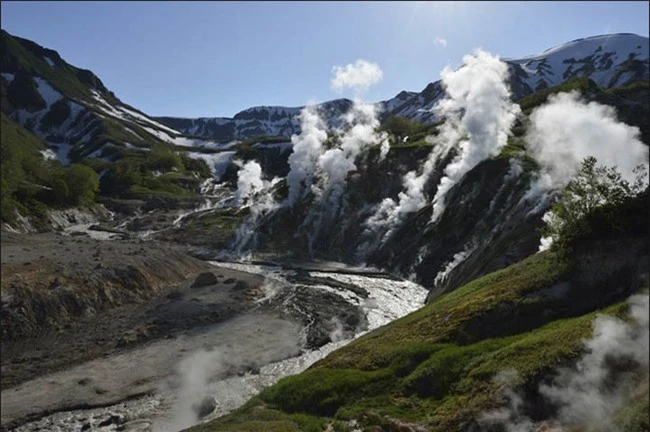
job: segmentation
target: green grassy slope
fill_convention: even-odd
[[[585,276],[594,274],[594,268],[604,268],[599,253],[606,257],[628,248],[633,249],[632,257],[647,249],[647,240],[633,240],[630,230],[613,243],[593,237],[577,247],[575,259],[563,258],[551,251],[539,253],[502,270],[489,274],[435,300],[418,311],[370,333],[331,354],[301,374],[283,379],[228,416],[191,429],[195,431],[247,431],[252,430],[315,431],[330,425],[336,430],[354,430],[351,420],[357,421],[363,431],[389,431],[412,430],[403,425],[418,425],[429,431],[467,431],[480,413],[499,407],[502,388],[493,378],[500,372],[511,369],[519,372],[515,387],[527,394],[533,394],[539,382],[558,367],[566,365],[583,353],[584,340],[592,335],[592,322],[598,314],[626,315],[627,305],[624,299],[641,287],[632,283],[615,293],[612,287],[621,270],[633,272],[628,257],[617,263],[608,262],[609,269],[590,282]],[[647,405],[647,391],[626,411],[621,412],[619,421],[629,425],[630,432],[645,421],[641,408]]]

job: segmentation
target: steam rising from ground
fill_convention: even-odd
[[[379,125],[376,108],[374,105],[355,100],[351,109],[343,118],[344,122],[343,128],[334,132],[340,146],[326,150],[317,160],[319,182],[312,189],[319,201],[327,199],[330,212],[335,213],[338,208],[341,198],[346,187],[348,174],[358,169],[356,163],[358,157],[368,152],[369,148],[377,144],[382,146],[383,156],[388,150],[387,134],[376,132]]]
[[[285,322],[284,326],[275,326],[272,331],[268,329],[263,330],[269,335],[256,337],[267,339],[263,342],[250,338],[240,344],[223,346],[218,349],[197,351],[184,358],[177,366],[176,373],[169,384],[175,389],[176,399],[170,415],[153,425],[153,432],[175,432],[197,424],[200,420],[197,406],[206,398],[211,398],[210,385],[213,381],[222,380],[227,377],[296,355],[299,351],[301,344],[298,328]],[[249,331],[252,327],[260,325],[260,319],[252,319],[242,331]],[[215,404],[219,405],[221,401],[217,400]]]
[[[530,117],[530,124],[526,138],[529,152],[541,166],[540,176],[528,195],[536,199],[548,191],[564,188],[575,176],[579,170],[583,159],[589,156],[594,156],[600,165],[616,166],[624,179],[633,184],[634,178],[633,170],[640,162],[648,166],[648,148],[639,139],[640,129],[618,122],[614,108],[594,102],[585,102],[576,91],[561,93],[550,96],[547,103],[533,111]]]
[[[241,205],[243,204],[264,189],[265,184],[262,178],[262,167],[255,161],[249,161],[240,168],[237,175],[238,176],[237,185],[238,186],[235,198],[236,205]]]
[[[277,209],[279,205],[276,201],[273,195],[273,188],[281,179],[275,178],[270,181],[263,179],[261,166],[255,161],[249,161],[239,169],[237,182],[238,188],[235,197],[235,206],[248,206],[250,211],[248,218],[237,228],[235,242],[233,248],[234,252],[240,257],[243,251],[255,238],[256,230],[261,218]]]
[[[400,225],[407,213],[415,212],[427,204],[424,188],[439,161],[448,155],[453,148],[458,148],[458,155],[445,169],[445,175],[441,180],[434,198],[432,221],[436,220],[444,210],[444,199],[447,192],[470,170],[483,160],[497,155],[506,143],[511,128],[520,111],[519,106],[510,102],[510,91],[507,85],[508,67],[495,56],[478,49],[473,55],[466,55],[463,59],[464,65],[455,72],[446,67],[441,74],[442,83],[447,93],[446,97],[437,103],[434,110],[438,117],[446,119],[439,129],[439,136],[427,138],[434,146],[420,172],[410,171],[403,178],[403,192],[399,193],[397,202],[391,198],[384,199],[375,212],[366,222],[366,234],[371,233],[380,238],[371,246],[365,246],[365,253],[390,237],[396,227]]]
[[[333,221],[339,212],[343,196],[347,186],[348,175],[358,169],[357,164],[370,148],[376,145],[380,145],[380,160],[384,159],[389,150],[388,134],[378,131],[380,124],[376,105],[362,102],[357,96],[350,110],[342,118],[342,126],[337,129],[330,129],[314,105],[308,105],[300,113],[301,134],[292,136],[293,152],[289,158],[290,171],[287,177],[289,192],[285,205],[293,206],[311,192],[315,199],[301,227],[309,230],[310,244],[317,237],[324,219]],[[353,64],[333,67],[332,88],[338,91],[347,88],[353,88],[357,95],[382,78],[382,72],[378,65],[359,59]]]
[[[296,201],[304,196],[304,192],[310,191],[319,158],[324,151],[324,145],[328,137],[326,126],[320,116],[315,105],[311,104],[302,109],[299,117],[301,126],[301,133],[297,135],[293,135],[291,139],[293,146],[293,151],[288,160],[290,171],[287,177],[287,181],[289,189],[288,202],[290,206],[294,205]]]
[[[597,159],[599,165],[616,166],[624,179],[633,184],[635,178],[634,169],[639,163],[648,169],[648,147],[641,142],[639,129],[617,121],[615,108],[595,102],[587,102],[581,99],[578,92],[552,94],[546,103],[532,112],[526,138],[528,150],[540,165],[540,171],[536,180],[523,198],[540,202],[530,213],[535,213],[548,205],[551,193],[563,189],[576,175],[580,171],[581,163],[586,157],[593,156]],[[548,249],[553,241],[549,238],[542,238],[539,251]],[[552,217],[551,213],[547,212],[544,219]]]
[[[510,101],[510,90],[507,84],[508,68],[499,58],[479,49],[472,55],[467,55],[463,58],[464,66],[455,71],[445,67],[441,74],[443,84],[448,96],[439,102],[437,110],[446,120],[442,128],[441,139],[458,148],[459,153],[452,163],[445,168],[445,175],[440,181],[436,195],[433,200],[433,210],[432,221],[437,220],[444,210],[444,200],[447,193],[465,174],[485,159],[496,156],[506,144],[510,130],[520,111],[519,106]]]
[[[555,418],[548,420],[548,431],[578,430],[607,424],[632,396],[639,381],[638,374],[643,375],[642,382],[647,389],[649,361],[649,295],[634,295],[628,300],[630,317],[635,321],[630,324],[613,316],[599,316],[593,321],[594,333],[592,338],[585,343],[587,353],[579,360],[574,368],[564,368],[559,370],[553,383],[549,385],[541,385],[539,389],[541,395],[558,408]],[[523,413],[523,399],[509,387],[505,387],[505,395],[509,400],[509,406],[500,410],[484,414],[480,420],[481,424],[498,424],[504,426],[508,432],[532,432],[536,429],[533,421]],[[506,384],[517,375],[512,372],[497,375],[496,381]],[[607,430],[612,431],[617,430],[612,424]]]

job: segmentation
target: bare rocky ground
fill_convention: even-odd
[[[255,299],[262,297],[263,276],[217,267],[188,255],[182,246],[169,243],[131,239],[97,240],[85,235],[64,235],[60,233],[16,234],[3,231],[1,235],[2,355],[2,429],[13,427],[29,418],[72,406],[82,405],[91,406],[121,399],[153,390],[146,382],[170,372],[172,357],[144,364],[147,374],[125,374],[125,380],[134,379],[130,385],[110,383],[112,374],[96,366],[98,377],[64,378],[63,370],[72,371],[94,360],[115,366],[115,358],[122,358],[123,368],[138,370],[138,357],[128,356],[149,346],[184,338],[198,330],[231,323],[246,316]],[[35,384],[44,391],[33,392]]]

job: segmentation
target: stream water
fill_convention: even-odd
[[[148,360],[169,371],[163,376],[139,377],[139,381],[149,381],[148,395],[99,408],[58,412],[21,426],[15,430],[22,432],[49,431],[109,431],[174,432],[201,422],[209,421],[239,407],[265,387],[273,384],[284,377],[302,372],[317,361],[369,331],[388,323],[421,307],[428,291],[413,282],[392,279],[373,272],[364,273],[363,269],[350,270],[335,266],[314,267],[307,275],[317,278],[322,284],[299,285],[301,290],[309,288],[316,298],[318,292],[335,295],[360,308],[366,316],[367,326],[353,334],[340,333],[331,337],[332,341],[316,349],[307,349],[304,345],[305,328],[299,328],[285,320],[273,319],[260,313],[235,319],[228,323],[204,329],[195,334],[170,340],[162,340],[145,347],[139,347],[112,359],[100,359],[106,375],[119,374],[129,368],[147,369]],[[265,296],[257,301],[262,305],[281,295],[284,308],[300,308],[306,306],[291,300],[291,293],[299,287],[287,279],[296,273],[278,266],[267,266],[238,263],[212,263],[215,265],[264,275],[269,282],[265,286]],[[211,414],[199,420],[191,405],[204,396],[214,397],[216,408]],[[337,281],[348,287],[357,287],[362,289],[342,289],[340,284],[332,283],[328,286],[327,280]],[[94,368],[93,363],[76,367]],[[23,384],[22,388],[29,388],[29,382]],[[246,362],[247,367],[240,367],[242,362]],[[66,371],[70,377],[74,371]],[[360,295],[364,290],[368,295]]]

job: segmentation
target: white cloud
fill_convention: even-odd
[[[339,92],[347,88],[351,88],[358,92],[366,90],[371,86],[381,81],[383,76],[383,72],[377,63],[372,63],[362,59],[357,59],[355,63],[344,66],[334,66],[332,69],[333,76],[331,80],[331,87],[334,91]]]
[[[439,46],[446,47],[447,45],[447,40],[444,38],[440,37],[436,37],[434,40],[434,44]]]

